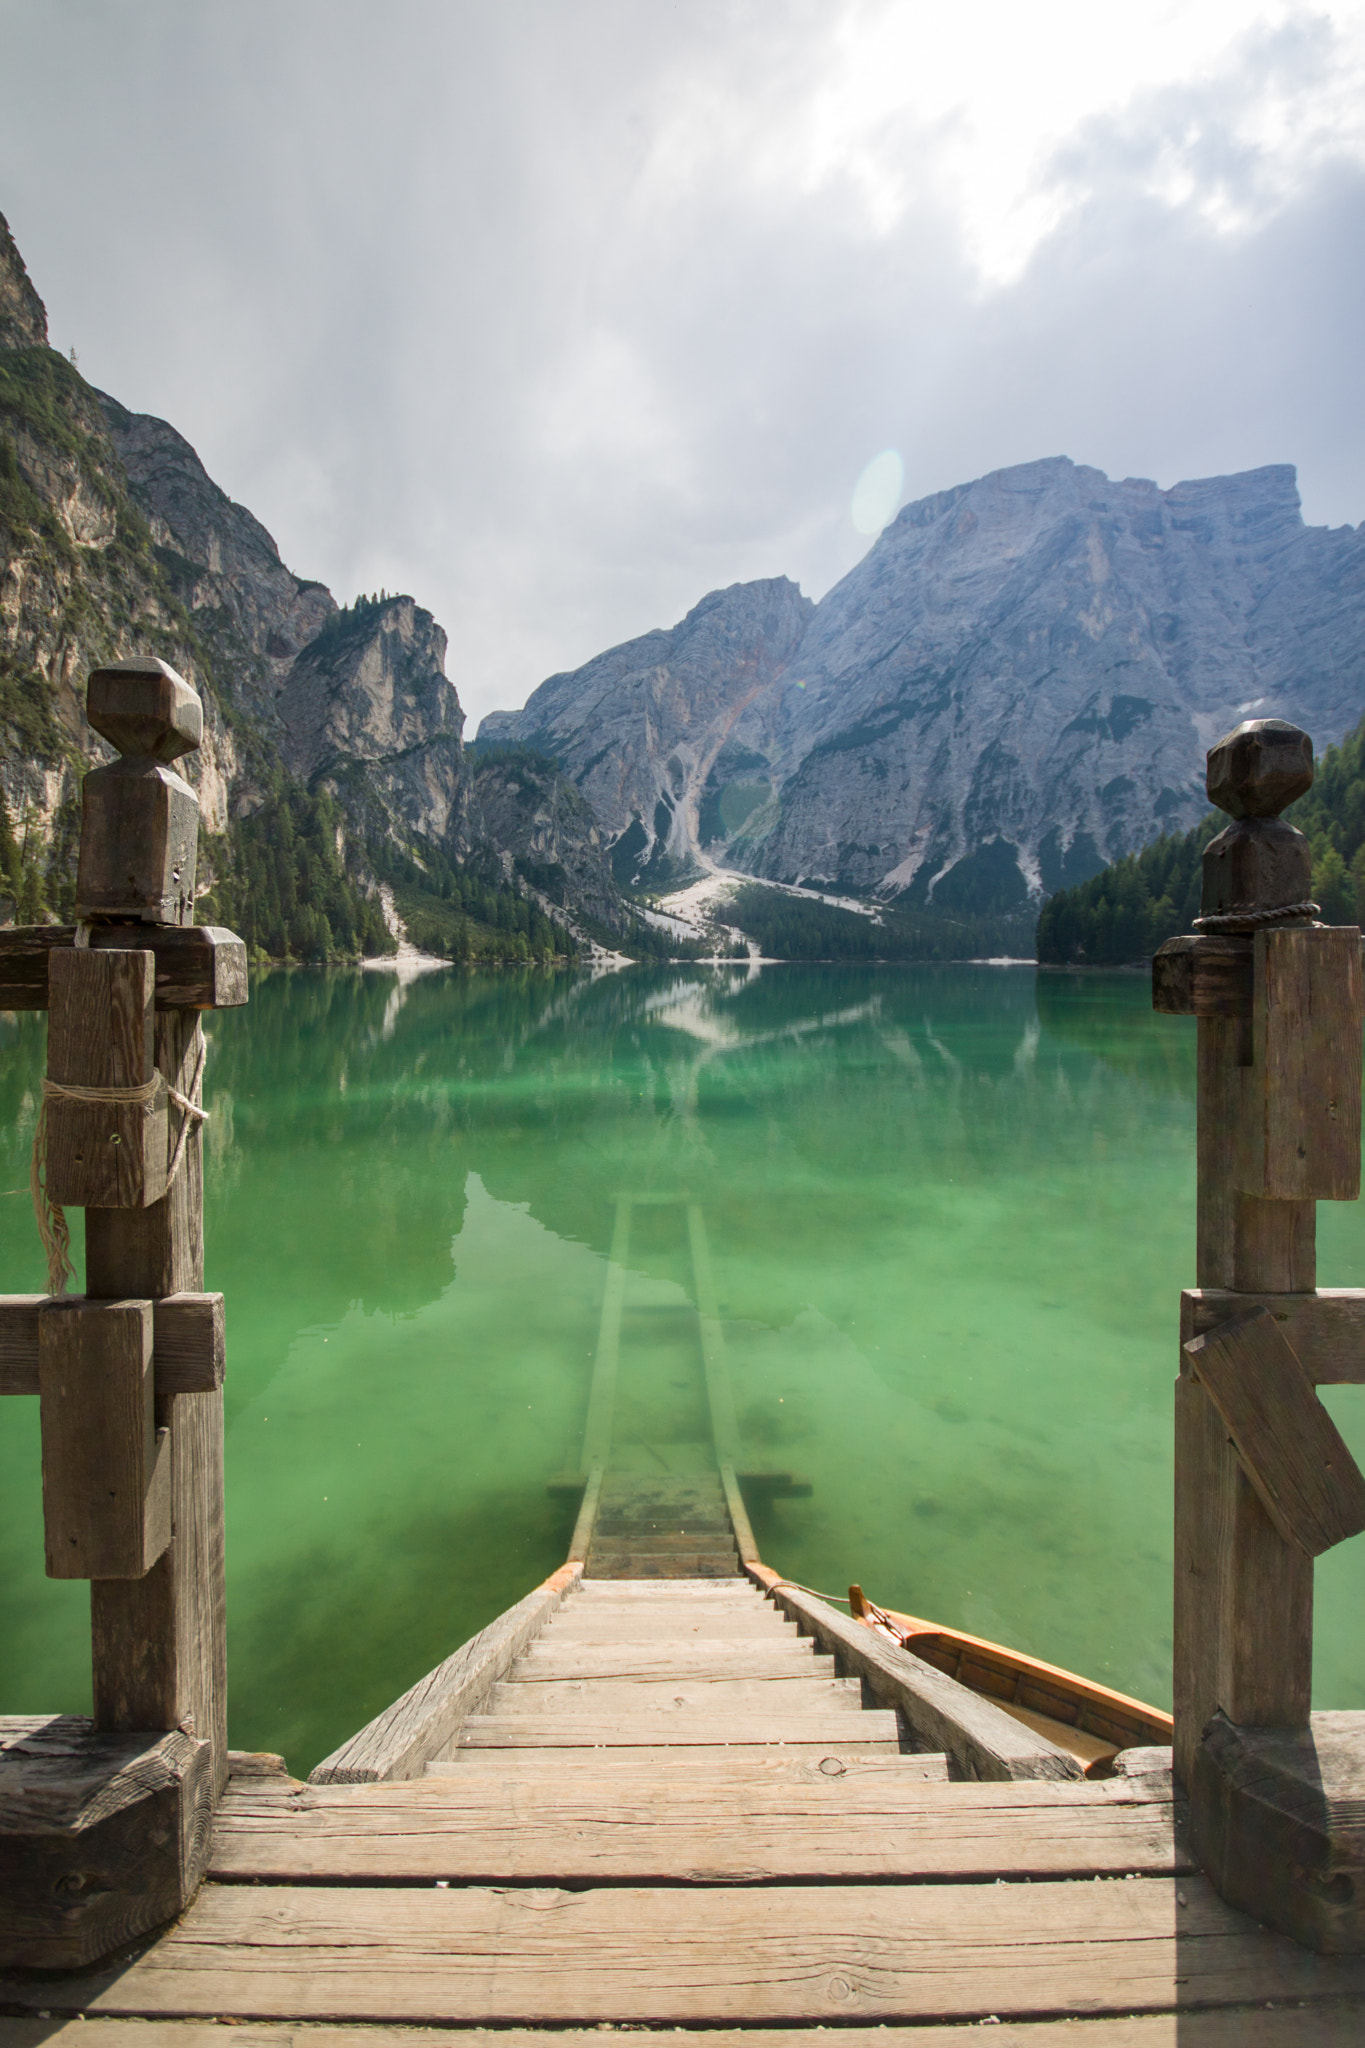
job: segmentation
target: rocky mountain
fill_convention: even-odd
[[[553,676],[539,687],[521,713],[492,713],[480,724],[480,742],[514,740],[553,755],[582,790],[613,841],[618,876],[661,883],[686,871],[710,821],[701,815],[709,788],[741,778],[750,759],[762,770],[768,757],[732,737],[741,721],[766,744],[774,703],[771,688],[791,663],[816,610],[791,581],[781,578],[713,591],[670,631],[655,631],[607,652],[575,672]]]
[[[1339,738],[1365,708],[1365,529],[1306,527],[1289,466],[1160,488],[1056,459],[1010,468],[906,506],[856,568],[812,608],[786,582],[739,585],[705,599],[674,632],[648,635],[540,686],[520,713],[494,715],[480,731],[534,740],[558,756],[635,862],[715,860],[773,879],[827,884],[956,914],[1014,912],[1203,812],[1202,755],[1215,736],[1245,715],[1286,715],[1322,742]]]
[[[80,773],[109,752],[85,721],[82,687],[91,668],[135,652],[155,652],[174,664],[198,690],[205,704],[205,745],[182,765],[199,787],[204,827],[199,880],[210,912],[241,925],[263,950],[308,956],[391,944],[379,909],[378,880],[396,876],[431,931],[445,934],[461,958],[517,948],[530,929],[524,908],[497,904],[498,895],[529,900],[523,866],[556,868],[562,928],[574,906],[621,933],[634,926],[613,882],[602,837],[581,796],[546,763],[522,763],[518,806],[493,782],[486,818],[462,741],[463,711],[445,670],[446,634],[411,597],[382,595],[342,609],[322,583],[293,574],[264,526],[212,482],[191,445],[163,420],[130,412],[47,346],[46,316],[3,219],[0,223],[0,896],[23,897],[25,917],[60,913],[71,893]],[[487,913],[506,940],[473,943],[465,927]],[[470,861],[478,878],[463,892],[458,871]]]

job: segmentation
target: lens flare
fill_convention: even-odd
[[[858,532],[867,535],[877,535],[892,518],[899,506],[904,482],[904,463],[898,451],[888,448],[875,456],[863,469],[854,488],[850,510],[853,525]]]

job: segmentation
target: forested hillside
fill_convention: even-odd
[[[1122,965],[1150,956],[1166,938],[1189,931],[1200,910],[1201,854],[1208,840],[1229,821],[1221,813],[1212,812],[1187,834],[1162,836],[1141,852],[1118,861],[1091,880],[1053,895],[1044,905],[1038,923],[1037,958],[1045,964]],[[1364,720],[1339,746],[1329,747],[1318,764],[1313,788],[1284,814],[1309,838],[1313,855],[1313,893],[1328,924],[1365,923],[1365,724]]]
[[[959,918],[909,913],[893,907],[883,910],[876,921],[866,915],[755,883],[739,887],[721,914],[755,941],[764,955],[776,959],[813,961],[832,960],[931,961],[1026,955],[1031,938],[1029,917]]]

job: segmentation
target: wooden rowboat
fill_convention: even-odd
[[[1011,1716],[1077,1758],[1090,1776],[1104,1776],[1118,1751],[1146,1747],[1171,1747],[1173,1718],[1157,1708],[1011,1648],[872,1603],[857,1584],[849,1586],[850,1611],[856,1619],[981,1696],[988,1698]]]

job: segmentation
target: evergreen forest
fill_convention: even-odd
[[[1212,812],[1188,833],[1163,835],[1140,852],[1123,858],[1085,883],[1053,895],[1042,907],[1037,930],[1037,958],[1044,964],[1124,965],[1148,957],[1168,938],[1190,930],[1200,910],[1201,855],[1210,838],[1229,821],[1220,812]],[[1340,745],[1330,746],[1317,764],[1314,786],[1284,814],[1309,839],[1313,861],[1313,894],[1326,924],[1365,924],[1365,719]]]

